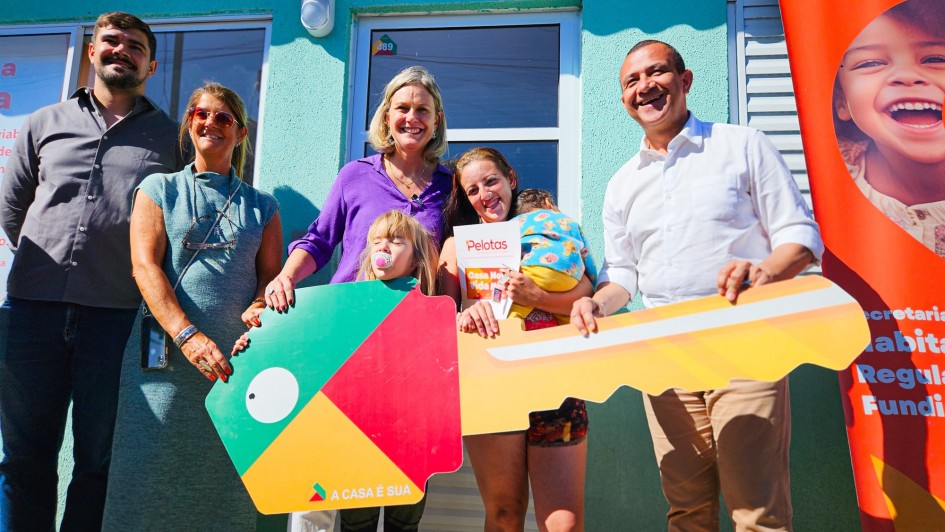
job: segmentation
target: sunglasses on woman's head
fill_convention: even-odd
[[[226,129],[236,123],[242,127],[242,123],[234,117],[231,113],[224,111],[219,111],[213,112],[200,107],[193,107],[188,110],[188,115],[199,122],[204,123],[209,123],[213,121],[221,127]]]

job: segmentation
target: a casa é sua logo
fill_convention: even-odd
[[[410,485],[406,484],[396,485],[388,485],[381,484],[371,487],[355,487],[331,490],[330,500],[334,501],[341,500],[351,500],[375,498],[407,496],[411,495],[411,490]],[[313,486],[314,495],[308,500],[311,502],[320,502],[329,499],[328,491],[317,481]]]
[[[386,33],[373,42],[371,47],[372,55],[388,55],[392,56],[397,55],[397,45]]]
[[[313,485],[314,495],[310,499],[311,502],[317,502],[324,501],[326,497],[326,490],[317,482]]]

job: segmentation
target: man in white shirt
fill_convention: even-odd
[[[647,308],[719,293],[734,302],[743,288],[794,277],[810,264],[819,261],[824,250],[819,231],[781,156],[763,133],[745,127],[701,122],[687,110],[686,97],[694,78],[676,49],[664,42],[645,40],[631,48],[620,71],[621,100],[628,114],[643,128],[645,135],[638,154],[616,172],[609,183],[604,200],[605,258],[596,295],[575,301],[570,319],[583,335],[596,331],[595,318],[608,315],[625,306],[638,289]],[[665,495],[669,503],[668,530],[718,531],[720,488],[736,530],[790,530],[792,515],[789,478],[790,407],[787,378],[774,383],[735,380],[725,388],[696,393],[675,389],[656,396],[643,396]]]

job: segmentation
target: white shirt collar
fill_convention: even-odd
[[[642,168],[654,161],[661,160],[665,160],[673,151],[687,142],[692,144],[695,149],[701,148],[703,141],[703,123],[695,117],[696,116],[690,110],[688,118],[682,129],[670,142],[668,146],[668,156],[648,147],[645,136],[641,141],[639,152],[640,156],[639,164],[638,168]]]

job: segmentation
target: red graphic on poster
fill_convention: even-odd
[[[480,268],[468,267],[465,270],[466,284],[466,299],[471,300],[483,299],[488,300],[493,297],[493,289],[502,276],[501,272],[499,268]]]
[[[864,531],[945,530],[945,135],[941,108],[945,97],[945,3],[940,0],[838,0],[830,2],[780,0],[815,210],[828,251],[823,261],[823,273],[860,301],[870,325],[872,343],[840,379],[862,526]]]

